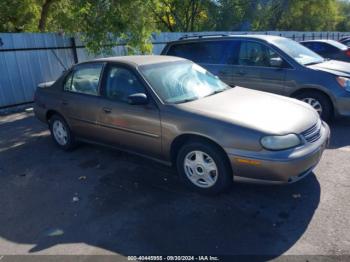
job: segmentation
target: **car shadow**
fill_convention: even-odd
[[[347,146],[350,146],[350,138],[349,134],[350,126],[350,118],[340,118],[336,119],[330,123],[331,135],[331,139],[329,147],[329,149],[335,149]]]
[[[64,152],[55,147],[44,127],[31,117],[12,122],[11,127],[11,135],[0,129],[1,144],[0,159],[0,206],[0,237],[12,243],[30,244],[29,253],[45,254],[48,250],[62,244],[83,243],[123,255],[252,255],[265,255],[271,258],[281,255],[293,246],[305,232],[318,206],[320,199],[320,186],[314,174],[295,184],[284,186],[265,186],[241,184],[235,184],[229,192],[215,197],[202,196],[188,191],[182,184],[173,169],[142,158],[96,146],[84,145],[72,152]],[[21,144],[9,137],[20,137]],[[25,136],[21,132],[29,126]]]

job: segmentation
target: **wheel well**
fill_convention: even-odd
[[[48,112],[46,114],[46,121],[49,122],[50,118],[54,115],[56,114],[62,117],[62,115],[56,111],[54,110],[48,110]]]
[[[170,154],[171,158],[171,162],[175,167],[176,165],[176,161],[177,155],[181,147],[185,144],[190,141],[203,141],[209,143],[214,146],[220,151],[222,152],[223,156],[224,157],[227,164],[230,164],[230,161],[227,155],[227,154],[221,146],[217,143],[210,139],[203,136],[191,134],[184,134],[175,138],[171,145]]]
[[[312,92],[321,94],[327,98],[330,103],[331,107],[332,105],[332,110],[333,112],[334,108],[333,102],[329,95],[325,92],[317,89],[311,88],[304,88],[300,89],[291,94],[291,97],[295,98],[299,96],[301,94],[305,92]]]

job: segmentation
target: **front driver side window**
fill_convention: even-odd
[[[125,68],[116,66],[112,66],[108,68],[105,90],[105,96],[112,100],[123,102],[128,102],[128,96],[137,93],[146,93],[143,85],[131,71]]]
[[[241,65],[247,66],[270,67],[275,67],[278,65],[282,66],[283,60],[274,50],[263,44],[256,42],[245,41],[241,43],[239,54],[238,64]]]

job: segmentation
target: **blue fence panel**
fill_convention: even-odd
[[[0,49],[0,107],[4,107],[29,102],[31,102],[36,88],[39,83],[57,79],[64,69],[57,58],[57,56],[66,67],[71,66],[74,62],[72,51],[69,47],[70,45],[70,39],[56,34],[44,34],[20,33],[16,34],[0,33],[0,37],[3,43]],[[40,48],[53,48],[55,47],[67,47],[67,49],[40,50]]]
[[[3,44],[0,48],[0,108],[32,101],[35,90],[38,84],[43,82],[56,80],[65,68],[68,68],[75,63],[74,58],[71,39],[70,37],[53,33],[0,33],[0,39]],[[153,49],[153,54],[160,54],[162,50],[167,42],[176,40],[185,35],[241,34],[265,34],[282,36],[291,38],[297,41],[319,38],[325,39],[330,38],[336,40],[345,36],[350,36],[350,33],[342,32],[304,32],[282,31],[254,32],[241,32],[193,32],[185,33],[181,32],[169,33],[156,33],[152,34]],[[95,56],[88,53],[77,34],[75,38],[77,47],[76,51],[79,62],[94,58]],[[125,46],[119,45],[113,48],[114,55],[127,55],[127,50]],[[55,48],[49,50],[44,48]],[[21,49],[16,51],[13,49]]]

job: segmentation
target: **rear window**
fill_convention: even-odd
[[[335,41],[330,41],[332,42],[309,42],[303,43],[305,46],[318,53],[330,53],[337,52],[340,50],[346,50],[347,48],[346,46],[342,44]]]
[[[171,45],[168,50],[167,55],[175,56],[185,58],[193,61],[197,63],[208,64],[233,64],[237,63],[239,48],[239,41],[233,41],[225,40],[223,41],[208,41],[187,43],[175,44]]]
[[[311,46],[311,50],[312,48],[315,52],[322,53],[326,53],[337,52],[338,50],[337,48],[329,44],[322,43],[318,43],[316,42]]]

